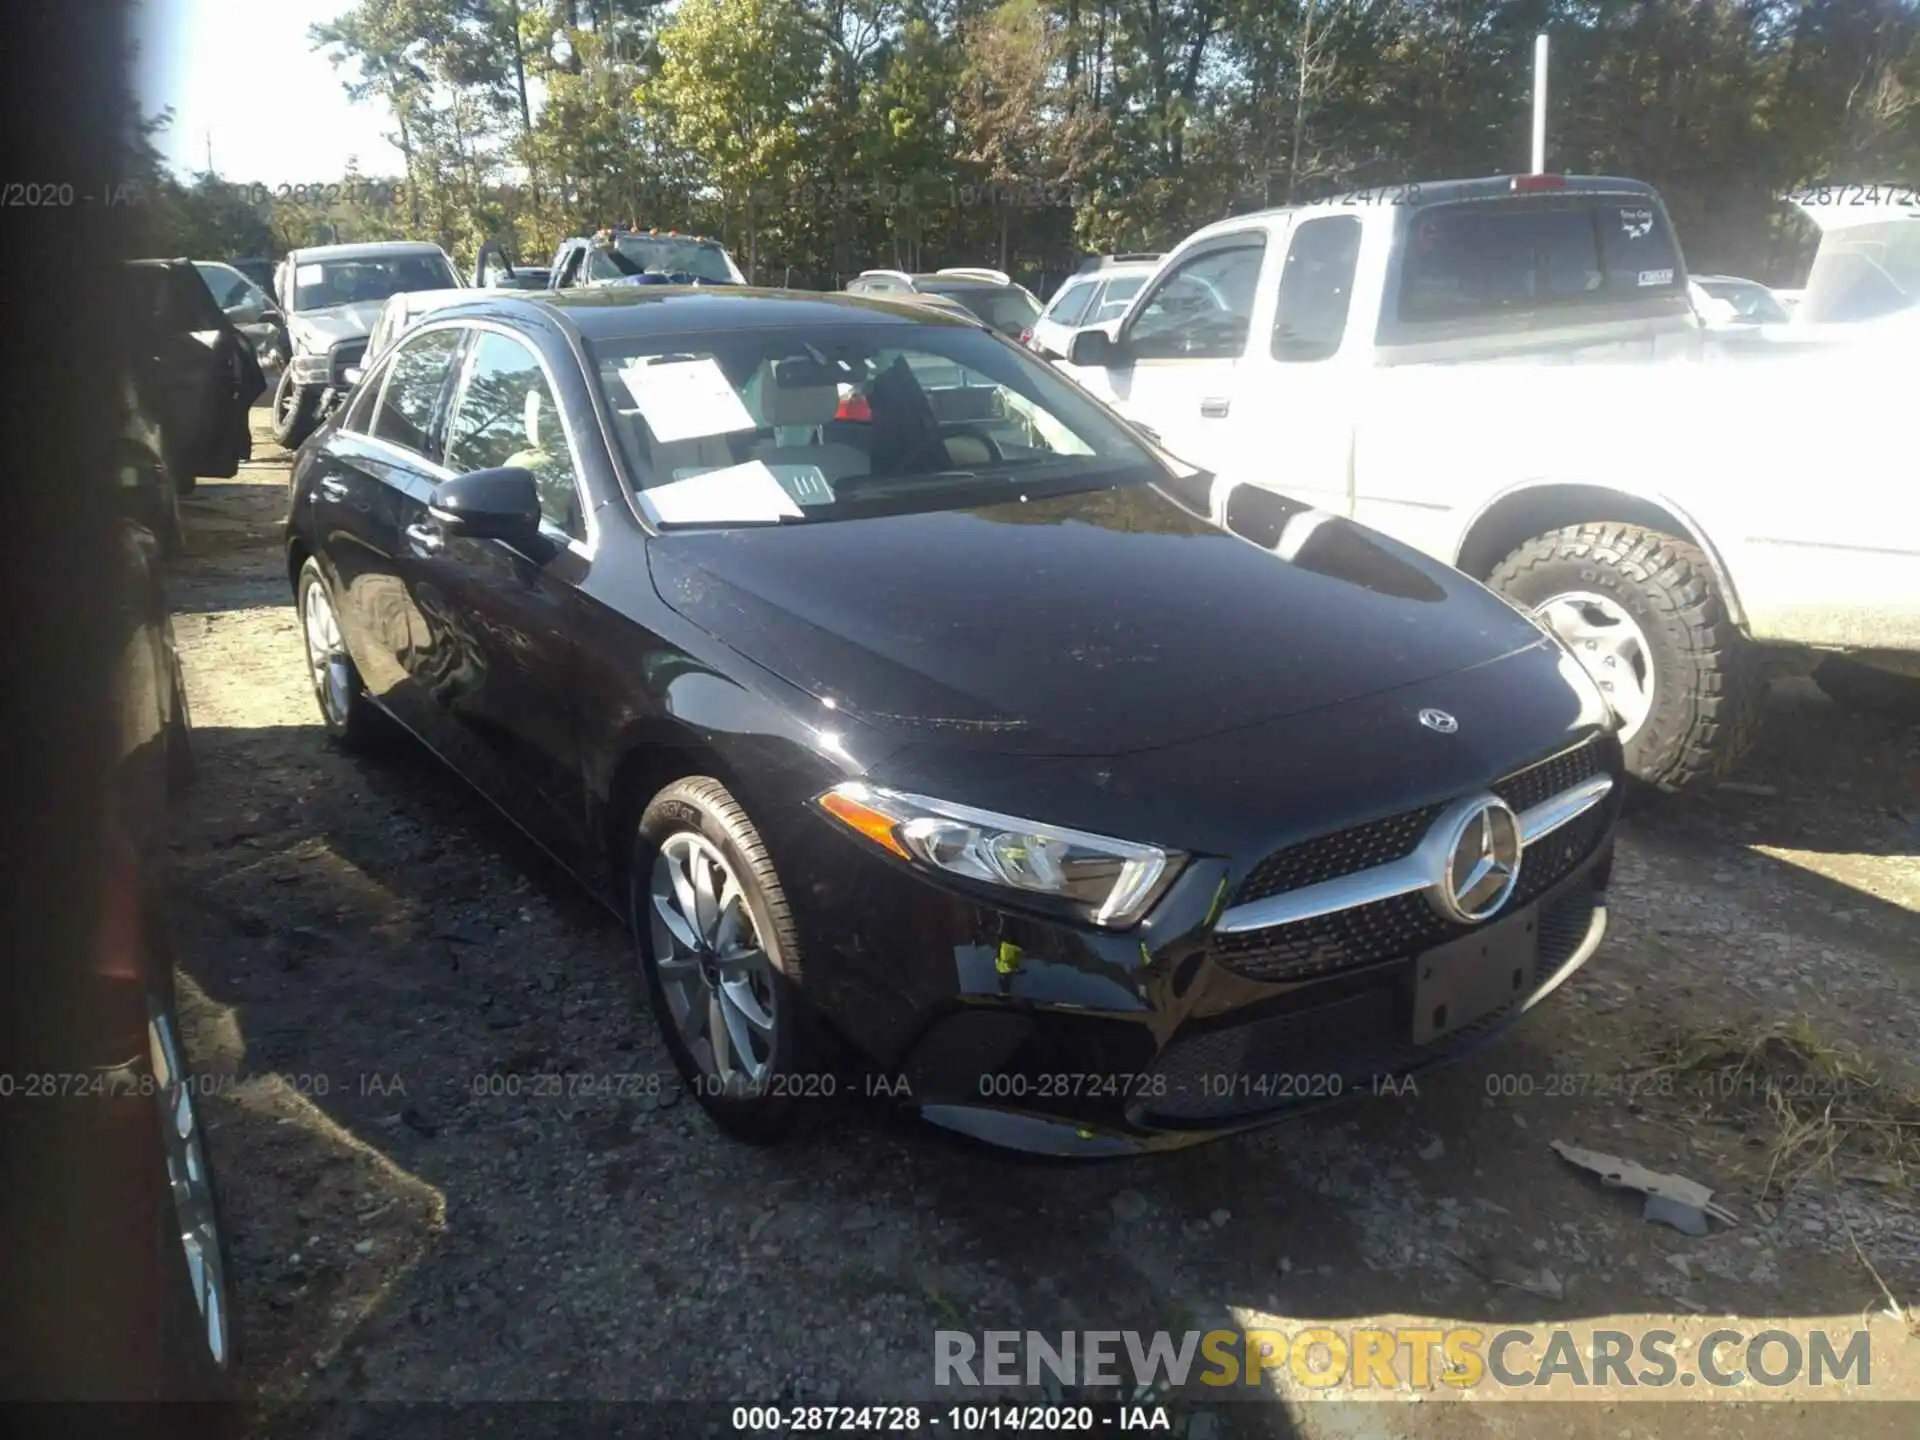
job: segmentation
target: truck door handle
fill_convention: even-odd
[[[422,520],[406,527],[404,534],[414,550],[425,555],[433,555],[443,551],[445,544],[444,536],[438,527]]]
[[[318,488],[323,497],[331,501],[344,501],[349,493],[349,486],[342,480],[329,476],[321,479],[318,483]]]
[[[1224,418],[1229,414],[1230,403],[1227,399],[1219,398],[1208,398],[1200,400],[1200,415],[1205,418]]]

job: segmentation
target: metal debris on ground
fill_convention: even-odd
[[[1708,1216],[1730,1225],[1737,1223],[1736,1214],[1712,1201],[1713,1189],[1681,1176],[1651,1170],[1638,1163],[1554,1140],[1550,1145],[1564,1160],[1598,1175],[1607,1187],[1633,1190],[1645,1195],[1644,1219],[1669,1225],[1687,1235],[1704,1236],[1709,1232]]]

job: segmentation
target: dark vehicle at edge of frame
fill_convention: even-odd
[[[296,459],[285,536],[312,680],[328,732],[351,747],[410,730],[628,921],[665,1044],[700,1103],[733,1134],[772,1139],[858,1073],[945,1128],[1030,1151],[1090,1156],[1173,1146],[1241,1129],[1455,1059],[1504,1030],[1584,963],[1602,939],[1623,763],[1606,704],[1562,644],[1472,580],[1372,531],[1262,488],[1238,487],[1210,521],[1211,476],[1186,467],[1035,357],[972,322],[912,302],[754,290],[613,288],[542,297],[493,295],[437,312],[387,353]]]

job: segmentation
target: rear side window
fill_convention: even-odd
[[[1132,300],[1145,282],[1147,276],[1120,277],[1109,281],[1097,307],[1089,315],[1085,323],[1100,324],[1121,318]]]
[[[1338,352],[1346,327],[1362,234],[1361,220],[1354,216],[1334,216],[1310,219],[1297,227],[1290,241],[1280,283],[1270,352],[1277,361],[1302,362],[1328,359]]]
[[[1823,236],[1813,264],[1801,310],[1801,319],[1810,322],[1841,323],[1870,319],[1920,305],[1920,221],[1900,219],[1831,231]]]
[[[438,449],[433,436],[434,416],[463,332],[452,328],[430,331],[401,341],[387,369],[388,375],[375,425],[375,437],[437,461]]]
[[[1087,311],[1097,286],[1095,281],[1082,281],[1073,284],[1056,300],[1047,312],[1047,319],[1065,326],[1077,326]]]
[[[1559,196],[1437,205],[1415,215],[1406,240],[1398,299],[1399,319],[1412,323],[1480,318],[1566,307],[1612,306],[1684,293],[1684,279],[1676,245],[1663,215],[1650,199],[1636,196]]]

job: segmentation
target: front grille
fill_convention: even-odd
[[[1289,924],[1213,937],[1210,953],[1234,973],[1264,982],[1293,982],[1406,956],[1465,934],[1469,928],[1443,918],[1421,893],[1412,893]],[[1235,895],[1235,905],[1400,859],[1412,852],[1442,807],[1437,806],[1354,827],[1277,851],[1260,863]],[[1518,885],[1503,914],[1530,903],[1571,873],[1601,843],[1614,809],[1603,802],[1525,851]],[[1492,789],[1516,811],[1523,811],[1601,772],[1599,746],[1591,742],[1497,780]]]
[[[1410,854],[1443,807],[1433,806],[1372,821],[1277,850],[1258,863],[1235,893],[1234,904],[1239,905],[1389,863]]]
[[[1601,773],[1602,761],[1598,743],[1590,741],[1498,780],[1491,789],[1516,812],[1523,812]]]
[[[1408,976],[1394,972],[1367,989],[1332,1002],[1194,1035],[1173,1043],[1153,1067],[1157,1079],[1149,1119],[1171,1124],[1225,1121],[1366,1089],[1376,1078],[1399,1075],[1460,1055],[1511,1018],[1511,1005],[1425,1046],[1412,1044]],[[1539,951],[1532,982],[1540,985],[1571,957],[1588,932],[1599,896],[1584,887],[1544,908],[1538,919]]]

